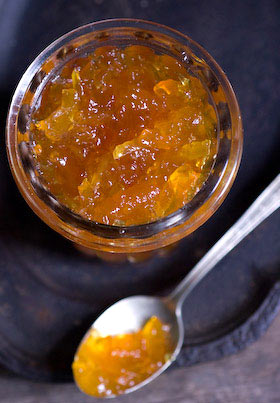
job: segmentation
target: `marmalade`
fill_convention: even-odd
[[[142,329],[134,333],[113,336],[101,337],[95,329],[91,329],[89,334],[80,346],[72,364],[73,374],[76,382],[80,389],[86,394],[98,397],[108,397],[120,394],[142,382],[158,370],[170,359],[173,348],[170,333],[170,327],[160,321],[156,316],[150,318]]]
[[[63,204],[76,213],[90,220],[112,225],[136,225],[154,221],[169,214],[182,207],[192,199],[208,177],[216,152],[217,140],[215,111],[209,102],[209,96],[199,79],[185,69],[182,63],[169,55],[156,53],[148,47],[135,45],[124,48],[104,46],[96,49],[93,53],[81,58],[74,58],[66,63],[60,73],[45,86],[33,113],[30,129],[32,136],[33,151],[37,161],[38,171],[49,191]]]

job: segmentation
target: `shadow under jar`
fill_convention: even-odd
[[[106,259],[119,261],[126,257],[138,261],[137,257],[146,257],[149,251],[162,250],[190,234],[206,221],[220,206],[227,194],[235,178],[239,166],[242,150],[242,123],[237,101],[231,86],[224,73],[214,60],[202,47],[186,36],[168,27],[146,21],[127,19],[117,19],[97,22],[78,28],[55,41],[38,56],[24,74],[14,94],[8,115],[6,136],[8,155],[11,169],[17,184],[26,201],[37,215],[52,228],[75,243],[81,250],[89,250]],[[157,54],[166,54],[178,60],[190,75],[199,79],[208,94],[209,103],[215,111],[217,144],[215,156],[208,176],[199,190],[191,200],[180,209],[154,221],[138,225],[110,225],[93,221],[78,214],[62,203],[51,193],[39,172],[33,149],[33,135],[30,127],[33,114],[42,92],[48,83],[56,77],[65,65],[72,59],[90,54],[98,48],[108,45],[123,48],[133,45],[142,45],[150,48]]]

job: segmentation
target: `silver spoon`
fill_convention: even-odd
[[[148,296],[134,296],[123,299],[114,304],[110,307],[97,318],[83,339],[81,345],[93,327],[103,336],[122,334],[134,332],[140,329],[151,316],[156,316],[163,322],[170,325],[170,331],[175,348],[170,358],[158,371],[142,382],[126,390],[125,393],[130,393],[142,387],[150,382],[160,375],[177,357],[182,347],[184,336],[184,328],[182,318],[182,305],[185,299],[193,289],[209,272],[217,263],[221,260],[243,239],[271,214],[280,207],[280,173],[274,180],[261,194],[241,217],[220,239],[193,268],[168,297],[163,298]]]

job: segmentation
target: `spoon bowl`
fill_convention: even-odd
[[[93,329],[96,330],[101,337],[132,333],[139,331],[152,316],[156,316],[163,323],[170,327],[170,333],[173,350],[170,354],[170,358],[166,362],[160,369],[143,381],[130,388],[126,389],[125,393],[130,393],[140,388],[154,379],[169,367],[171,363],[175,360],[181,349],[184,336],[184,329],[181,314],[181,308],[177,309],[172,300],[149,296],[144,296],[140,295],[128,297],[117,302],[111,306],[99,316],[85,335],[80,344],[81,345]],[[110,395],[109,398],[116,396]]]

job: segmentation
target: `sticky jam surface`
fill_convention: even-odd
[[[74,359],[72,366],[74,378],[80,389],[85,393],[93,396],[102,397],[121,394],[143,381],[161,368],[170,357],[171,352],[173,351],[169,326],[162,323],[158,318],[154,316],[150,318],[142,329],[135,333],[114,336],[100,337],[96,330],[92,329],[90,333],[79,349]]]
[[[131,46],[120,48],[103,46],[83,58],[75,58],[67,63],[58,75],[45,86],[33,114],[30,129],[33,142],[33,151],[37,160],[38,170],[50,192],[62,203],[85,218],[105,224],[118,225],[135,225],[154,221],[182,207],[194,197],[208,176],[216,150],[216,116],[213,108],[209,103],[208,93],[198,79],[189,73],[181,63],[169,55],[157,54],[150,48],[143,46]]]

